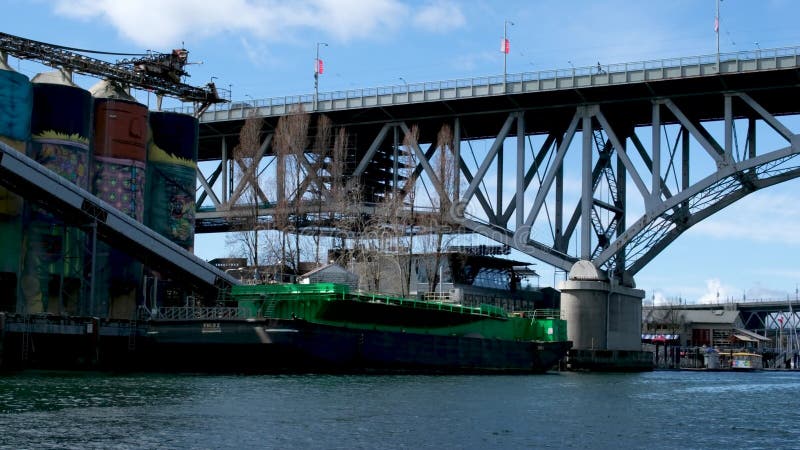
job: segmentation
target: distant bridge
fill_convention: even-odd
[[[743,323],[746,329],[759,332],[764,335],[765,330],[777,330],[783,328],[787,330],[791,328],[800,329],[800,300],[779,300],[770,299],[766,300],[754,300],[728,301],[723,303],[667,305],[651,306],[647,309],[670,311],[674,309],[691,310],[710,310],[739,311]]]
[[[427,190],[431,197],[447,198],[451,221],[468,230],[479,233],[560,269],[569,270],[575,261],[586,258],[629,286],[634,275],[688,228],[752,192],[799,176],[800,137],[780,117],[800,113],[800,47],[795,47],[518,74],[352,90],[233,103],[201,114],[199,160],[219,162],[211,174],[198,171],[200,191],[197,232],[227,230],[236,218],[248,213],[241,194],[249,185],[232,180],[234,166],[257,173],[275,161],[275,128],[280,117],[302,108],[312,114],[312,129],[321,113],[330,118],[335,128],[345,128],[349,136],[347,179],[361,181],[363,202],[367,209],[393,191]],[[319,149],[308,148],[301,163],[303,179],[287,200],[322,210],[332,186]],[[251,167],[231,159],[246,116],[262,117],[266,123]],[[452,130],[452,154],[459,168],[451,186],[441,182],[435,165],[442,151],[437,135],[445,124]],[[268,192],[287,192],[273,182],[271,189],[258,188],[259,215],[272,217],[277,199],[266,196]],[[398,176],[398,168],[407,162],[402,155],[410,153],[414,162],[413,176]],[[418,140],[404,144],[404,138],[416,125]]]

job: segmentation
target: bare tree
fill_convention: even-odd
[[[331,225],[338,224],[339,236],[332,237],[331,247],[343,249],[347,246],[345,244],[347,234],[340,232],[347,229],[346,217],[349,209],[348,185],[345,176],[347,157],[348,136],[344,128],[340,128],[335,138],[329,165],[329,182],[330,202],[332,206],[328,219]],[[352,185],[353,191],[360,191],[357,181],[356,179]],[[337,237],[339,240],[338,244],[336,241]]]
[[[321,115],[317,120],[316,129],[316,135],[314,143],[314,151],[312,154],[313,160],[311,166],[315,179],[315,185],[313,191],[313,200],[317,207],[317,214],[315,219],[317,224],[313,237],[315,250],[314,249],[315,261],[318,265],[321,260],[320,254],[321,238],[321,228],[322,211],[326,198],[326,188],[322,181],[324,169],[330,153],[332,126],[331,120],[325,115]]]
[[[373,258],[379,263],[373,265],[371,274],[373,282],[377,290],[405,296],[409,293],[410,277],[410,271],[409,267],[413,229],[410,212],[404,200],[402,189],[398,187],[386,192],[381,200],[376,206],[369,227],[369,233],[375,254]],[[399,167],[399,171],[403,172],[403,167]]]
[[[426,230],[422,240],[425,255],[422,264],[427,276],[429,292],[435,292],[441,281],[441,267],[443,263],[447,247],[452,239],[452,225],[449,219],[449,214],[455,189],[454,183],[457,168],[453,148],[453,133],[449,125],[444,124],[437,135],[437,151],[433,166],[435,177],[430,177],[434,188],[428,192],[431,209],[430,213],[423,222]]]
[[[417,216],[415,208],[416,197],[417,163],[414,150],[417,145],[419,133],[418,127],[414,124],[405,135],[402,144],[395,151],[396,180],[382,192],[368,219],[359,225],[363,235],[354,238],[357,271],[362,279],[362,284],[366,289],[395,293],[407,297],[410,288],[414,246],[414,235],[417,230]]]
[[[377,240],[381,271],[373,275],[373,279],[380,289],[405,296],[409,294],[415,223],[414,206],[416,194],[415,186],[416,178],[415,174],[416,162],[413,149],[417,144],[419,132],[417,125],[413,125],[405,135],[402,144],[395,151],[396,182],[384,192],[382,199],[376,206],[371,227],[372,234]]]
[[[359,225],[360,231],[358,235],[356,253],[359,264],[361,281],[368,291],[377,292],[383,289],[382,279],[385,272],[391,272],[386,270],[386,261],[392,236],[395,232],[393,219],[395,204],[391,192],[385,194],[382,200],[376,203],[369,216],[363,215],[364,219],[363,223]]]
[[[266,181],[260,178],[258,150],[261,143],[260,139],[263,120],[251,114],[245,121],[239,135],[239,144],[234,148],[233,155],[234,161],[238,169],[234,171],[237,184],[245,183],[246,187],[239,199],[238,206],[246,210],[244,221],[240,230],[230,234],[225,238],[228,246],[236,248],[237,254],[245,257],[250,264],[257,267],[262,263],[259,253],[260,243],[259,208],[261,200],[266,201],[261,186]]]
[[[348,267],[358,275],[361,287],[370,291],[379,291],[384,270],[382,256],[388,244],[386,238],[386,214],[381,201],[370,211],[366,211],[363,203],[364,191],[360,179],[346,176],[348,165],[348,137],[344,129],[340,129],[335,139],[328,166],[330,175],[330,210],[328,218],[331,223],[335,223],[338,233],[330,242],[338,264]]]
[[[405,204],[409,206],[405,224],[408,229],[407,246],[407,257],[405,263],[405,279],[404,283],[409,290],[406,294],[410,294],[414,248],[414,238],[418,228],[418,218],[415,208],[417,201],[416,185],[418,180],[416,169],[418,163],[414,149],[418,144],[419,132],[418,127],[415,123],[404,137],[403,144],[403,151],[405,158],[405,164],[407,175],[403,188]]]
[[[299,268],[300,258],[300,238],[299,229],[303,220],[302,214],[303,189],[302,178],[305,158],[308,142],[309,115],[301,109],[281,117],[276,127],[275,138],[275,146],[278,163],[276,171],[278,198],[275,215],[276,225],[281,233],[281,267],[290,263],[295,274]],[[287,237],[287,233],[293,233],[295,237],[294,248],[290,248]]]
[[[331,249],[336,249],[336,262],[341,265],[347,266],[352,262],[354,251],[359,242],[358,233],[362,225],[361,207],[362,199],[362,191],[360,180],[346,177],[348,165],[348,147],[349,137],[344,128],[340,128],[337,133],[331,154],[329,166],[330,180],[329,190],[330,194],[330,211],[328,215],[328,221],[337,228],[337,235],[331,237]],[[354,241],[353,248],[348,248],[348,240]]]

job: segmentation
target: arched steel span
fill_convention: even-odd
[[[492,78],[404,86],[400,92],[393,88],[321,94],[314,117],[322,112],[350,134],[348,178],[363,181],[365,212],[389,190],[410,188],[397,173],[401,153],[413,153],[416,162],[411,179],[449,198],[454,223],[510,246],[565,271],[578,259],[587,259],[625,283],[686,229],[757,189],[795,178],[800,174],[798,136],[781,119],[800,113],[800,48],[791,48],[722,55],[718,66],[716,55],[581,69],[512,75],[507,84]],[[247,114],[263,117],[267,128],[254,165],[239,168],[248,173],[265,170],[262,162],[274,160],[272,137],[278,118],[292,110],[292,101],[270,99],[249,106],[208,111],[201,118],[201,159],[221,161],[210,176],[199,172],[202,193],[198,202],[206,207],[198,213],[200,231],[226,228],[244,210],[240,197],[248,182],[229,183],[234,162],[228,157]],[[310,209],[321,209],[330,186],[313,148],[302,162],[304,177],[292,199],[309,203],[307,193],[316,190],[322,194]],[[434,167],[438,155],[437,134],[444,123],[452,129],[452,154],[460,168],[452,189],[443,189]],[[420,134],[416,144],[403,145],[403,137],[416,124]],[[312,99],[296,97],[294,106],[313,107]],[[262,203],[271,203],[262,189],[257,193]]]
[[[516,203],[517,193],[501,216],[484,209],[483,220],[466,216],[461,219],[467,227],[567,271],[577,259],[586,259],[620,277],[634,275],[688,228],[756,190],[800,176],[800,138],[745,92],[726,92],[721,95],[723,118],[721,143],[709,129],[716,124],[712,121],[706,124],[694,119],[670,98],[652,99],[651,142],[643,142],[629,125],[606,116],[600,104],[578,106],[564,133],[549,137],[524,176],[517,174],[517,192],[527,192],[537,162],[549,158],[553,161],[536,187],[529,209],[524,209],[525,202]],[[577,169],[581,176],[580,195],[567,222],[557,215],[562,211],[565,157],[578,133],[582,135],[577,149],[581,152]],[[554,193],[556,211],[555,226],[551,241],[541,241],[531,234],[535,221],[542,216],[546,198]],[[768,125],[777,137],[773,148],[761,153],[755,136],[760,122]],[[747,121],[745,152],[737,151],[736,121]],[[662,150],[664,127],[678,130],[672,148]],[[708,158],[710,170],[690,175],[696,159]],[[627,207],[633,196],[639,199],[638,217],[627,228],[625,223],[635,214]],[[473,180],[460,202],[470,203],[477,183]],[[566,246],[574,238],[578,241],[578,250],[571,255]],[[516,224],[509,226],[508,220],[515,211],[524,211],[525,215],[516,214]],[[669,185],[666,177],[677,172],[680,179]],[[509,120],[522,121],[524,116],[518,113],[517,117],[509,116]],[[734,103],[741,104],[742,111],[734,112]],[[636,189],[625,189],[630,181]],[[640,163],[633,161],[638,154]]]

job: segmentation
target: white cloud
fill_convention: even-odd
[[[723,303],[731,299],[741,300],[742,292],[736,292],[735,288],[723,284],[719,278],[713,278],[706,280],[706,292],[698,298],[697,303],[704,304],[708,304]]]
[[[252,43],[246,37],[242,36],[240,40],[241,45],[250,61],[257,65],[262,65],[266,64],[270,53],[269,49],[261,43]]]
[[[422,29],[433,32],[446,32],[463,26],[467,23],[463,14],[457,5],[450,1],[444,0],[439,0],[428,3],[418,10],[412,20],[414,25]]]
[[[796,204],[795,196],[787,194],[773,194],[767,191],[760,191],[738,201],[736,205],[731,206],[694,226],[693,232],[717,239],[732,239],[763,243],[779,243],[785,245],[800,245],[800,235],[797,231],[797,225],[800,221],[800,210],[791,206]]]
[[[310,0],[305,8],[313,18],[305,26],[321,28],[340,40],[347,40],[358,37],[364,37],[394,29],[398,26],[397,18],[406,16],[409,12],[406,6],[395,0],[371,0],[366,2],[362,0]],[[292,7],[288,11],[294,10],[294,2]]]
[[[705,288],[701,288],[695,285],[686,284],[680,285],[675,284],[675,278],[670,276],[669,281],[671,281],[668,289],[658,288],[646,289],[646,295],[642,303],[648,305],[653,304],[657,306],[665,305],[688,304],[698,303],[697,298],[701,297],[708,290]],[[637,280],[637,288],[643,288],[641,280]]]
[[[766,287],[757,282],[752,286],[745,289],[738,287],[725,284],[718,278],[713,278],[705,281],[706,285],[705,291],[697,299],[696,303],[703,304],[710,304],[745,301],[768,300],[781,300],[786,298],[788,294],[786,290]]]
[[[781,300],[786,298],[787,294],[785,290],[766,287],[762,286],[760,283],[756,283],[755,286],[751,287],[746,290],[746,300],[750,301],[759,300]]]
[[[225,32],[244,32],[266,40],[276,41],[291,39],[293,34],[311,29],[341,41],[370,36],[378,32],[396,28],[399,22],[397,18],[408,17],[408,8],[397,0],[372,0],[368,2],[357,0],[299,0],[288,3],[272,0],[145,0],[131,1],[109,0],[58,0],[55,6],[56,13],[85,20],[106,20],[126,38],[146,47],[167,47],[184,41],[205,38]]]
[[[492,66],[498,60],[497,53],[500,52],[486,51],[479,51],[481,52],[466,53],[459,54],[453,57],[451,61],[451,65],[456,68],[462,73],[467,73],[477,71],[477,70],[484,71],[487,66]]]
[[[661,306],[673,304],[675,303],[671,300],[667,299],[663,292],[659,291],[654,291],[651,296],[651,301],[654,306]]]
[[[800,278],[800,269],[791,269],[784,267],[776,266],[778,267],[760,267],[753,270],[752,272],[754,275],[758,275],[767,276],[771,278],[777,278],[777,277],[796,280]]]
[[[765,286],[758,282],[754,282],[749,288],[742,285],[730,285],[723,282],[721,277],[710,278],[698,283],[687,281],[681,282],[682,277],[654,275],[637,276],[637,287],[646,291],[644,305],[673,305],[681,303],[688,304],[721,304],[730,302],[785,299],[789,295],[794,296],[794,292],[788,292],[784,289]],[[763,270],[764,274],[774,275],[767,270]],[[762,271],[756,270],[752,273],[762,273]],[[738,282],[740,278],[734,278],[734,282]],[[645,288],[645,285],[654,287]]]

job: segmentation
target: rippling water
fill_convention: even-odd
[[[800,414],[796,405],[800,389],[800,372],[717,373],[664,371],[640,374],[555,373],[529,376],[364,376],[299,375],[287,376],[117,375],[90,373],[36,372],[0,376],[0,448],[344,448],[705,448],[800,448]]]

